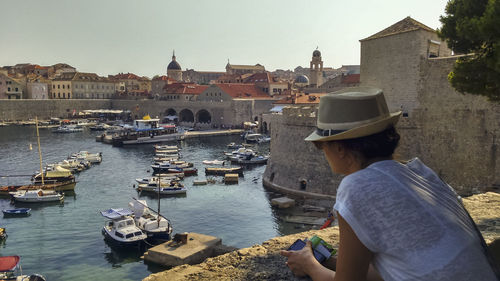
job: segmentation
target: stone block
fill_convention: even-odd
[[[221,239],[216,237],[197,233],[188,233],[187,243],[183,244],[180,244],[173,241],[166,242],[151,248],[144,254],[144,260],[146,261],[155,263],[170,267],[185,264],[197,264],[202,262],[207,258],[213,256],[213,253],[216,248],[221,245]]]
[[[295,200],[291,199],[287,197],[278,197],[280,198],[275,198],[271,200],[271,204],[274,206],[278,206],[280,208],[287,208],[291,207],[295,205]]]

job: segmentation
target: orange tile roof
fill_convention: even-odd
[[[163,89],[164,89],[166,94],[179,94],[194,95],[198,95],[202,93],[202,92],[210,86],[206,85],[200,85],[192,83],[172,83],[174,84],[169,84],[165,85]]]
[[[165,75],[164,75],[151,79],[154,81],[163,81],[176,82],[178,81]]]
[[[351,74],[342,77],[341,82],[343,84],[355,84],[360,83],[360,74]]]
[[[309,94],[299,93],[295,95],[290,95],[274,103],[275,104],[319,104],[319,103],[321,96],[323,96],[328,93],[311,93]]]
[[[219,84],[214,84],[218,87],[223,91],[229,95],[234,98],[249,98],[253,99],[257,98],[272,98],[268,94],[264,92],[259,88],[255,86],[255,84],[232,83],[223,83]]]
[[[149,80],[143,77],[139,77],[139,76],[132,73],[120,73],[116,75],[109,75],[107,76],[111,79],[120,80]]]

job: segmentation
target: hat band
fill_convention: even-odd
[[[328,129],[324,130],[319,128],[316,128],[316,133],[321,136],[325,137],[338,134],[347,131],[345,130],[338,130]]]

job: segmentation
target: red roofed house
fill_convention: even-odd
[[[146,77],[140,77],[132,73],[120,73],[116,75],[108,75],[108,78],[113,81],[115,81],[117,91],[123,93],[134,96],[140,96],[149,95],[151,91],[151,81]]]
[[[261,89],[254,84],[232,83],[226,84],[215,84],[211,85],[197,97],[199,101],[205,101],[220,102],[229,101],[235,99],[270,99],[269,95],[261,90]]]
[[[210,86],[206,85],[200,85],[192,83],[174,83],[172,84],[168,84],[164,86],[163,91],[160,97],[161,100],[179,100],[192,101],[196,101],[198,96],[203,92]]]
[[[165,85],[170,84],[176,83],[177,81],[165,75],[161,76],[156,76],[152,79],[151,84],[151,95],[154,96],[160,96],[164,93],[164,89]]]
[[[256,73],[245,79],[244,78],[244,83],[252,83],[260,88],[270,96],[281,95],[285,92],[285,90],[289,89],[289,84],[286,82],[279,81],[276,77],[272,76],[268,71],[263,73]]]

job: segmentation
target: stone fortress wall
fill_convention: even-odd
[[[369,40],[361,41],[361,86],[377,87],[383,90],[391,112],[401,110],[401,104],[406,117],[401,118],[397,128],[403,138],[395,155],[401,159],[420,158],[461,194],[468,194],[500,187],[500,104],[491,103],[482,97],[457,93],[449,84],[446,78],[452,67],[456,57],[449,57],[428,58],[428,43],[438,40],[435,33],[424,30],[417,30]],[[283,115],[272,115],[271,156],[262,181],[266,187],[293,194],[307,196],[316,196],[320,194],[334,195],[341,176],[332,176],[324,156],[311,145],[302,140],[315,129],[315,118],[297,108],[283,110]],[[299,181],[304,178],[308,181],[305,191]],[[440,50],[440,54],[449,55],[449,50]]]
[[[133,118],[141,118],[148,113],[152,117],[159,117],[166,116],[168,109],[173,109],[178,113],[182,110],[187,109],[191,111],[196,119],[196,114],[202,110],[206,110],[210,113],[211,119],[210,125],[240,125],[244,122],[254,120],[256,116],[264,112],[268,112],[272,106],[272,102],[268,100],[257,101],[244,99],[235,99],[230,101],[218,103],[213,102],[173,101],[141,100],[86,100],[69,99],[67,100],[0,100],[0,120],[25,120],[37,118],[42,119],[48,119],[51,117],[62,117],[64,118],[72,116],[73,111],[77,112],[90,109],[107,109],[130,110]]]

